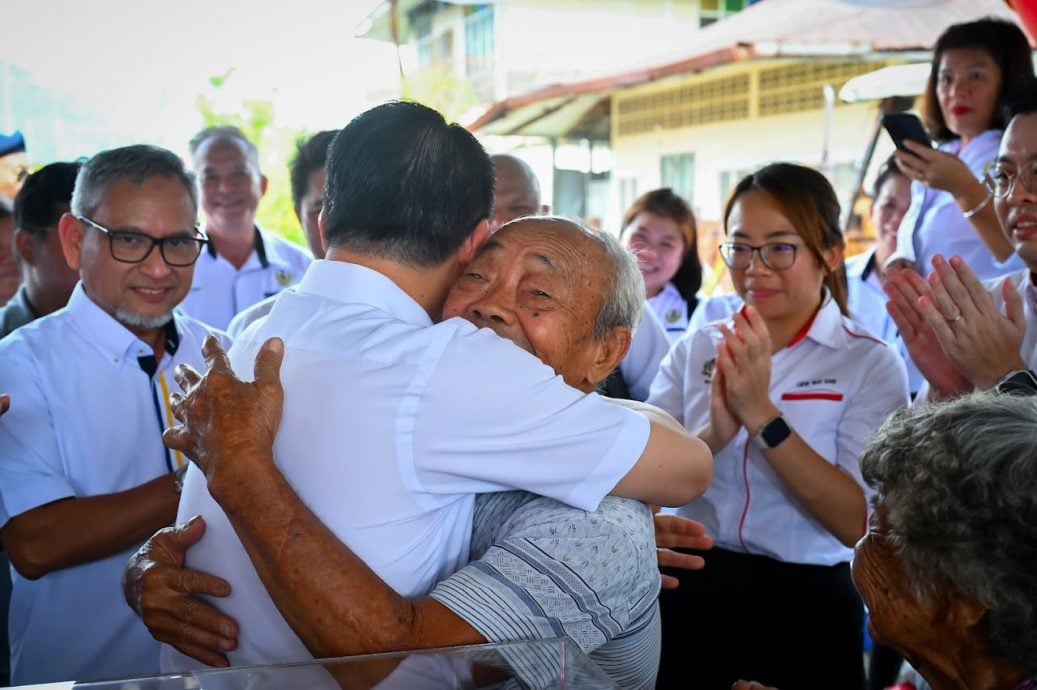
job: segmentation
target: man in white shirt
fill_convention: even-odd
[[[127,558],[151,532],[172,522],[176,512],[183,456],[162,446],[161,433],[172,421],[170,390],[177,390],[171,372],[179,363],[200,364],[202,343],[210,329],[173,311],[190,288],[193,266],[205,242],[196,225],[197,202],[194,181],[175,154],[151,146],[132,146],[100,153],[85,164],[76,181],[69,212],[62,216],[58,228],[66,260],[82,277],[66,307],[20,328],[0,343],[0,380],[16,402],[0,423],[0,538],[13,566],[13,592],[10,611],[12,683],[21,684],[157,673],[159,648],[121,603],[121,574]]]
[[[207,128],[191,138],[190,147],[194,169],[199,178],[201,205],[205,218],[205,232],[211,241],[198,261],[191,290],[181,307],[188,315],[224,331],[237,313],[299,281],[311,260],[307,252],[275,235],[261,230],[256,224],[256,211],[267,186],[267,180],[260,170],[258,150],[238,128],[227,126]]]
[[[325,649],[299,617],[327,613],[294,582],[282,591],[275,582],[300,574],[294,564],[313,562],[303,548],[335,549],[339,537],[403,597],[420,596],[468,560],[474,493],[522,489],[592,511],[608,493],[667,505],[703,491],[713,472],[707,449],[671,419],[646,406],[622,406],[572,388],[534,355],[461,318],[441,319],[448,290],[458,280],[477,288],[508,252],[502,241],[487,240],[493,184],[493,168],[478,142],[460,126],[446,124],[438,113],[414,103],[388,103],[357,117],[334,141],[328,155],[327,194],[322,220],[329,260],[314,263],[299,287],[281,297],[267,318],[248,330],[229,353],[237,374],[250,371],[262,342],[273,335],[284,339],[284,412],[273,453],[277,456],[193,456],[206,473],[190,470],[184,490],[183,515],[203,514],[209,530],[191,553],[187,565],[227,577],[233,592],[220,607],[242,624],[234,664],[304,658]],[[521,262],[541,268],[536,278],[520,279],[520,309],[530,328],[548,328],[573,317],[563,297],[576,289],[560,269],[565,260],[581,260],[548,234]],[[571,329],[562,329],[550,341],[566,361],[576,358],[608,368],[629,343],[629,329],[608,328],[617,303],[608,299],[594,340],[578,339]],[[482,312],[485,325],[506,324],[515,314]],[[189,660],[170,654],[165,669],[189,666]],[[485,243],[486,268],[468,268]]]
[[[927,398],[951,397],[975,389],[1017,389],[1009,379],[1016,377],[1026,390],[1032,388],[1032,370],[1037,369],[1037,289],[1033,277],[1037,271],[1037,83],[1035,88],[1019,93],[1006,110],[1010,118],[987,182],[1001,224],[1026,269],[982,284],[961,257],[935,258],[929,284],[909,270],[901,272],[885,288],[890,296],[889,309],[902,334],[911,355],[928,382]]]

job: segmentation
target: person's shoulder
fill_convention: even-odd
[[[273,255],[282,261],[304,268],[314,261],[307,248],[302,247],[272,232],[261,230],[265,248],[268,256]]]
[[[232,342],[231,337],[224,331],[207,324],[187,314],[181,310],[177,310],[174,317],[178,331],[181,337],[182,341],[189,340],[197,344],[199,348],[208,336],[212,335],[217,338],[224,349],[228,348]]]
[[[15,329],[0,340],[0,352],[4,353],[3,357],[33,355],[55,348],[67,346],[68,334],[66,330],[70,323],[69,315],[64,308],[53,313],[27,323]]]
[[[581,538],[600,537],[609,534],[624,534],[630,537],[652,532],[651,513],[645,504],[637,500],[606,496],[595,511],[585,511],[549,498],[530,495],[525,501],[514,505],[500,532],[500,538],[533,538],[539,536],[555,538]]]

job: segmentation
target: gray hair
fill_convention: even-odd
[[[181,183],[190,197],[192,205],[196,210],[198,206],[197,192],[193,174],[185,168],[180,158],[166,149],[149,145],[132,145],[100,152],[88,160],[81,168],[76,178],[70,204],[73,215],[91,217],[104,202],[111,186],[122,179],[138,186],[155,177],[171,178]]]
[[[205,128],[194,135],[189,142],[189,150],[193,160],[197,162],[198,150],[208,141],[224,141],[239,144],[244,150],[246,158],[252,167],[256,176],[261,175],[261,170],[259,154],[257,147],[237,126],[223,125]]]
[[[931,601],[942,589],[989,609],[982,628],[989,654],[1007,665],[1030,672],[1037,667],[1037,507],[1037,398],[978,393],[943,404],[926,405],[897,412],[874,434],[861,458],[865,480],[878,491],[893,542],[897,547],[913,591],[923,601]]]

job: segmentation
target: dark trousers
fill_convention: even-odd
[[[864,690],[863,645],[863,606],[850,578],[849,565],[821,566],[795,564],[716,548],[699,554],[706,559],[706,567],[699,571],[667,571],[681,580],[680,589],[661,592],[662,632],[662,656],[657,689],[728,690],[737,679],[755,680],[782,690]]]

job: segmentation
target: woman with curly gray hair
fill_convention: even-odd
[[[857,546],[853,567],[854,582],[872,612],[871,624],[875,637],[900,650],[935,690],[962,689],[987,690],[1037,687],[1037,422],[1037,398],[986,394],[966,396],[948,403],[902,410],[885,423],[871,440],[862,457],[864,478],[878,492],[870,530]]]

